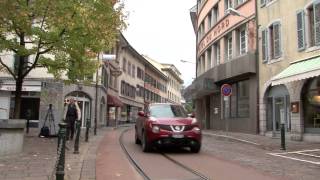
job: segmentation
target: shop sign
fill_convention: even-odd
[[[291,112],[294,113],[299,113],[299,102],[292,102],[291,105]]]
[[[39,92],[41,91],[41,87],[39,86],[23,86],[22,89],[22,91],[34,91]],[[2,85],[1,87],[0,85],[0,90],[7,91],[16,91],[16,89],[15,85]]]
[[[207,45],[219,36],[224,32],[229,29],[230,24],[230,20],[227,18],[223,20],[211,30],[201,42],[199,45],[198,52],[198,56],[200,52],[202,52],[205,47],[207,47]]]

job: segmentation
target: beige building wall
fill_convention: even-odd
[[[138,78],[137,75],[137,69],[138,67],[144,71],[144,63],[133,54],[132,50],[128,49],[129,48],[124,48],[121,52],[119,58],[120,62],[120,66],[122,73],[120,77],[119,78],[119,96],[125,99],[129,102],[133,101],[132,102],[131,104],[143,108],[144,106],[144,101],[143,97],[138,97],[137,95],[133,98],[128,97],[121,94],[121,81],[124,81],[132,86],[137,87],[137,85],[144,87],[144,82],[143,80]],[[131,65],[130,73],[129,75],[128,67],[128,63],[132,64]],[[132,75],[133,69],[133,65],[135,66],[134,69],[134,75]],[[124,64],[125,61],[125,66]]]
[[[296,11],[304,9],[314,1],[312,0],[272,0],[274,1],[261,8],[260,0],[258,3],[259,30],[259,51],[262,52],[261,39],[261,30],[267,27],[274,22],[280,21],[281,25],[281,41],[282,55],[280,58],[272,60],[265,64],[261,63],[262,61],[262,53],[260,53],[259,60],[260,68],[259,66],[260,74],[260,94],[264,94],[266,89],[271,83],[269,80],[290,65],[291,62],[302,60],[315,56],[319,54],[320,47],[307,47],[304,51],[299,51],[297,45],[298,43],[296,26],[297,22]]]
[[[273,0],[269,2],[266,0],[267,4],[261,6],[261,1],[258,1],[259,42],[259,76],[260,96],[259,100],[260,114],[260,134],[268,134],[267,125],[267,101],[268,91],[271,87],[271,79],[274,77],[288,67],[289,67],[290,63],[307,59],[319,55],[320,46],[310,46],[309,17],[307,8],[311,6],[314,0]],[[297,140],[302,140],[304,131],[303,120],[303,111],[301,98],[301,91],[306,81],[302,80],[300,81],[295,81],[291,83],[284,84],[284,86],[289,93],[290,97],[290,102],[300,102],[300,109],[299,113],[294,113],[288,112],[289,116],[291,119],[291,138]],[[262,31],[269,27],[275,22],[280,22],[281,38],[280,37],[281,48],[281,56],[276,59],[270,59],[265,63],[263,62],[262,51]],[[303,10],[305,14],[304,18],[305,22],[305,26],[306,48],[302,50],[298,49],[297,17],[297,12]]]

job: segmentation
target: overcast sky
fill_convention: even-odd
[[[186,86],[192,83],[192,78],[195,78],[195,64],[187,63],[181,63],[181,59],[193,62],[195,62],[195,51],[196,45],[195,34],[191,22],[189,10],[196,4],[196,0],[124,0],[125,4],[125,9],[130,13],[127,21],[129,25],[126,31],[124,31],[124,35],[131,45],[134,48],[141,54],[147,55],[149,57],[162,63],[170,63],[175,65],[181,73]]]

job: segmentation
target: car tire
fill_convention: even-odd
[[[145,132],[143,132],[142,140],[141,144],[142,142],[142,151],[145,152],[150,152],[151,148],[151,146],[147,141],[147,136]]]
[[[191,146],[190,149],[192,153],[199,153],[200,149],[201,149],[201,145],[194,145],[196,146]]]
[[[138,134],[136,129],[135,131],[135,144],[141,144],[141,142],[139,138],[138,139]]]

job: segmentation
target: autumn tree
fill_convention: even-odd
[[[0,7],[0,69],[11,75],[16,82],[14,118],[19,118],[20,113],[21,95],[22,85],[24,80],[33,69],[38,68],[46,68],[48,72],[53,74],[55,78],[60,78],[64,75],[67,75],[70,81],[75,81],[77,77],[82,77],[88,75],[92,75],[97,67],[96,61],[92,60],[96,54],[113,46],[119,32],[125,25],[124,21],[123,4],[114,0],[0,0]],[[6,62],[3,54],[11,54],[17,59],[13,62]]]

